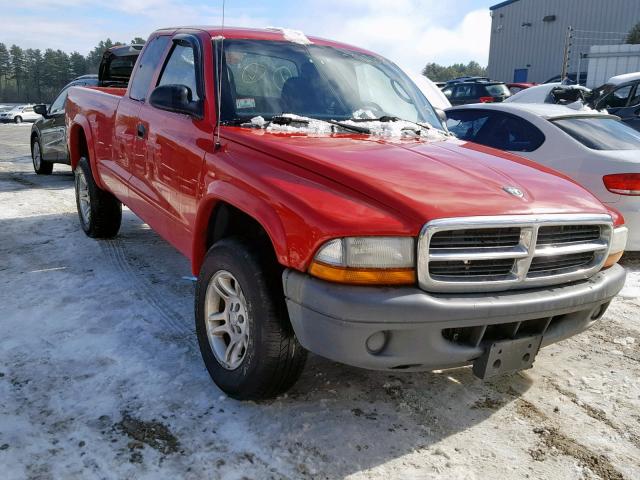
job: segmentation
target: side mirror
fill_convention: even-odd
[[[48,110],[47,105],[43,104],[36,104],[38,105],[34,105],[34,112],[46,118],[48,117]]]
[[[156,108],[173,112],[186,114],[195,117],[202,118],[202,103],[199,101],[193,101],[191,89],[185,85],[171,84],[157,86],[152,92],[149,98],[149,103]]]
[[[447,117],[446,113],[442,109],[436,108],[435,109],[436,114],[441,122],[446,126],[447,120],[448,120]]]

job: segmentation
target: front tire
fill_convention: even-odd
[[[82,229],[91,238],[111,238],[117,235],[121,224],[122,212],[122,203],[110,193],[99,188],[95,181],[87,158],[82,156],[75,170],[75,183],[76,203]]]
[[[32,161],[35,173],[41,175],[48,175],[52,173],[53,167],[53,163],[42,160],[42,151],[40,142],[38,138],[35,138],[32,144]]]
[[[275,397],[289,389],[299,377],[303,369],[307,353],[298,342],[289,322],[280,279],[259,249],[248,242],[235,238],[218,241],[207,254],[198,279],[195,302],[196,330],[201,353],[206,367],[213,381],[228,395],[239,400],[256,400]]]
[[[17,116],[15,117],[14,118],[14,123],[18,124],[22,123],[23,120],[21,116]]]

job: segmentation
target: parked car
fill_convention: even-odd
[[[476,76],[462,76],[447,81],[445,84],[447,86],[453,85],[464,82],[481,81],[491,81],[488,77]]]
[[[429,78],[419,73],[413,74],[407,74],[420,90],[432,106],[436,109],[443,111],[447,108],[451,107],[451,104],[442,91],[438,88],[436,83],[432,82]],[[446,121],[446,117],[443,117],[443,121]]]
[[[507,83],[506,85],[512,95],[513,95],[521,91],[532,87],[538,84],[534,83],[525,83],[519,82],[521,83]]]
[[[31,147],[32,161],[35,172],[39,174],[51,174],[54,163],[69,164],[69,155],[66,141],[65,106],[70,87],[82,86],[126,87],[129,78],[136,60],[143,45],[129,45],[114,47],[104,52],[99,68],[99,74],[90,74],[81,76],[68,83],[59,93],[50,106],[42,104],[36,105],[35,110],[42,116],[32,125],[31,138]]]
[[[80,225],[90,238],[115,237],[120,227],[122,202],[190,259],[197,282],[195,300],[196,333],[204,362],[215,383],[232,398],[268,398],[287,390],[301,374],[307,350],[345,364],[396,372],[472,365],[481,379],[530,367],[539,349],[583,330],[600,318],[625,281],[624,269],[616,264],[627,240],[623,217],[574,182],[510,154],[460,141],[447,134],[425,96],[397,66],[381,57],[361,49],[288,30],[225,29],[223,42],[220,28],[175,28],[154,32],[144,48],[127,89],[71,87],[66,107],[67,131]]]
[[[30,105],[23,105],[15,106],[11,108],[4,111],[0,112],[0,122],[5,123],[11,122],[18,124],[24,122],[30,122],[35,121],[40,118],[40,115],[34,111],[34,105],[28,104]]]
[[[611,78],[607,82],[607,83],[593,90],[588,102],[589,106],[598,110],[606,109],[610,113],[620,117],[625,123],[636,130],[640,131],[640,72],[616,76]]]
[[[640,251],[640,133],[626,126],[618,117],[591,110],[577,111],[565,106],[545,104],[504,103],[500,104],[455,107],[447,111],[449,130],[461,139],[518,154],[547,167],[552,168],[567,175],[593,193],[600,201],[617,209],[623,214],[630,232],[626,249],[632,251]]]
[[[578,102],[586,103],[591,96],[591,90],[585,87],[577,85],[563,85],[559,83],[552,83],[534,86],[517,93],[505,100],[508,103],[544,103],[565,105]]]
[[[501,102],[509,98],[511,94],[505,83],[490,81],[481,80],[477,81],[467,81],[454,84],[444,88],[443,92],[452,105],[458,105],[474,103],[486,103]]]

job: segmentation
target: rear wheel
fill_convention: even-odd
[[[196,329],[201,353],[206,367],[215,383],[228,395],[239,400],[262,399],[276,396],[288,390],[300,376],[306,359],[306,352],[298,342],[288,320],[280,279],[273,276],[272,269],[258,248],[250,243],[236,238],[220,240],[207,253],[198,281],[196,295]]]
[[[23,123],[22,122],[23,120],[21,116],[17,116],[14,118],[14,122],[17,124]]]
[[[32,161],[34,170],[37,174],[41,174],[46,175],[51,174],[53,169],[53,163],[42,160],[42,152],[39,139],[35,138],[32,145]]]
[[[87,158],[82,156],[75,170],[75,188],[77,208],[82,228],[87,235],[94,238],[110,238],[116,236],[121,225],[122,211],[122,205],[119,200],[110,193],[99,188],[96,184]]]

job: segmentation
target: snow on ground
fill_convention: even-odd
[[[312,356],[299,382],[287,395],[271,402],[243,403],[226,398],[210,380],[198,354],[193,330],[193,285],[182,277],[190,275],[188,262],[127,210],[120,235],[113,241],[94,241],[79,230],[69,167],[56,166],[51,177],[36,176],[30,166],[27,128],[0,124],[0,456],[2,479],[248,478],[449,479],[640,479],[640,298],[640,257],[627,257],[628,286],[601,321],[588,332],[541,351],[532,370],[486,383],[474,378],[468,368],[435,373],[391,374],[354,369]]]

